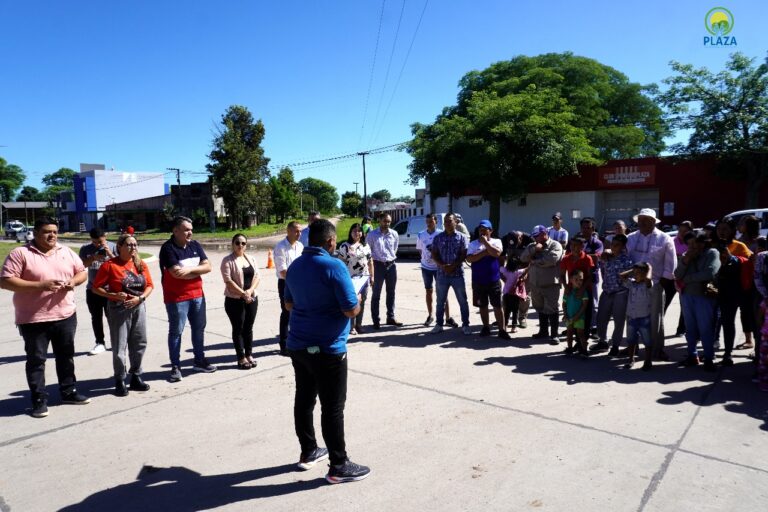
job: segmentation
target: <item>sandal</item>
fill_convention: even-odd
[[[255,361],[249,356],[247,359],[247,362],[250,364],[251,368],[255,368],[257,366],[257,362]]]
[[[251,364],[245,359],[238,361],[237,365],[239,369],[244,370],[251,369]]]
[[[754,343],[750,341],[751,342],[745,342],[735,347],[737,349],[742,350],[746,349],[750,349],[754,348]]]

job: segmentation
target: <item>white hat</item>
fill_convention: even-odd
[[[633,216],[633,222],[637,223],[640,216],[650,217],[654,219],[656,224],[660,223],[662,221],[656,217],[656,211],[651,208],[642,208],[637,215]]]

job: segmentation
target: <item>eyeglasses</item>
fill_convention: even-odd
[[[239,246],[246,246],[247,244],[247,242],[234,242],[234,245]]]

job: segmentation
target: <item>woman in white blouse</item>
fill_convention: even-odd
[[[255,367],[257,363],[252,358],[253,327],[258,307],[258,300],[256,289],[260,280],[260,276],[255,260],[246,253],[247,238],[242,234],[236,234],[232,240],[232,253],[223,259],[220,269],[225,285],[225,311],[232,325],[232,337],[237,359],[238,369],[249,369]]]
[[[336,257],[345,262],[353,279],[367,279],[368,283],[364,285],[360,291],[360,312],[355,319],[349,334],[357,334],[363,332],[361,327],[368,288],[373,286],[373,262],[370,248],[366,243],[361,224],[355,223],[350,228],[347,241],[342,243],[336,253]]]

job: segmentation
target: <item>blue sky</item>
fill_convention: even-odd
[[[273,165],[304,162],[408,141],[411,122],[431,122],[444,106],[454,103],[459,79],[467,72],[521,54],[570,51],[613,66],[639,83],[657,82],[670,75],[670,59],[719,70],[732,49],[703,47],[704,15],[711,7],[724,6],[733,12],[738,51],[763,60],[768,49],[768,1],[742,0],[710,3],[699,1],[596,2],[484,0],[427,0],[392,0],[382,0],[298,1],[132,1],[128,2],[0,0],[0,76],[0,147],[0,156],[25,170],[28,184],[39,187],[42,176],[64,166],[77,169],[80,162],[98,163],[128,171],[164,171],[168,167],[182,168],[184,183],[202,178],[216,124],[229,104],[242,104],[266,124],[265,150]],[[413,194],[413,187],[406,185],[408,155],[390,151],[367,158],[368,192],[387,187],[394,195]],[[363,186],[360,159],[350,159],[320,166],[296,167],[297,179],[310,176],[329,181],[341,192]]]

